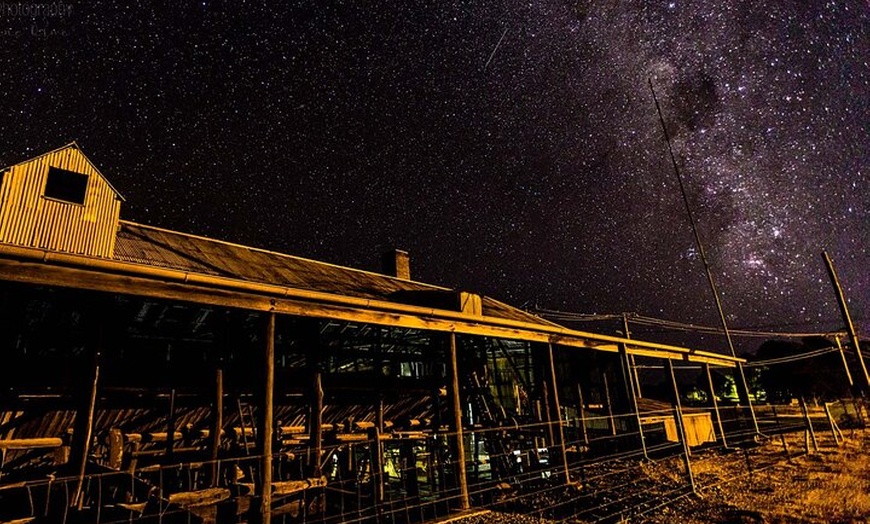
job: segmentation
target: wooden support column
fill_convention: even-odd
[[[546,372],[547,377],[542,383],[542,394],[544,406],[544,411],[543,416],[547,431],[546,447],[550,447],[554,446],[556,442],[555,438],[552,411],[552,404],[549,391],[551,387],[549,383],[549,372]]]
[[[588,448],[589,442],[588,432],[585,419],[586,419],[585,402],[581,385],[578,381],[577,385],[578,401],[578,413],[580,420],[580,425],[581,433],[584,445]]]
[[[378,513],[380,513],[380,506],[384,501],[384,473],[383,446],[381,440],[381,433],[377,427],[373,427],[369,429],[369,437],[371,441],[370,449],[371,471],[371,479],[375,504],[378,508]]]
[[[462,407],[460,397],[456,335],[454,331],[449,334],[449,363],[450,405],[453,415],[451,422],[451,429],[453,436],[454,460],[456,460],[456,474],[460,492],[459,509],[464,510],[471,508],[467,483],[462,416]]]
[[[671,359],[666,359],[668,372],[671,380],[674,397],[674,412],[675,424],[679,438],[682,444],[684,463],[687,473],[687,478],[690,486],[693,492],[697,491],[691,466],[690,451],[687,440],[682,412],[679,390],[674,371],[673,362]]]
[[[71,504],[81,510],[84,500],[83,488],[91,442],[93,434],[93,426],[100,373],[100,357],[102,342],[102,324],[97,327],[96,345],[92,349],[92,353],[88,385],[82,389],[87,391],[76,413],[74,424],[73,441],[71,446],[70,463],[77,467],[77,480]]]
[[[400,454],[403,465],[403,474],[404,484],[407,496],[413,500],[419,497],[419,481],[417,475],[416,460],[416,454],[413,441],[403,441],[400,446]]]
[[[613,436],[617,436],[617,431],[616,422],[613,414],[613,410],[610,392],[609,385],[606,372],[603,372],[602,374],[605,396],[606,407],[608,415],[608,419],[611,430]]]
[[[713,383],[711,369],[709,363],[703,363],[704,371],[706,375],[709,389],[710,398],[713,406],[715,419],[721,438],[723,447],[727,447],[727,441],[722,422],[721,415],[716,397],[714,384]]]
[[[635,388],[635,392],[636,398],[642,398],[642,391],[634,355],[629,353],[627,356],[627,365],[631,375],[632,382]],[[631,331],[627,313],[623,313],[622,317],[623,321],[623,331],[625,339],[631,339]]]
[[[643,432],[642,423],[637,400],[636,391],[634,384],[634,379],[630,357],[627,351],[627,346],[623,343],[618,344],[623,370],[623,376],[626,383],[626,389],[630,403],[630,407],[633,413],[636,427],[644,458],[649,460],[645,439]]]
[[[169,405],[167,423],[166,455],[171,463],[174,452],[174,447],[176,427],[175,411],[176,395],[176,388],[170,388]]]
[[[223,395],[224,391],[223,382],[223,370],[222,363],[218,362],[215,369],[215,395],[213,405],[212,421],[211,458],[212,462],[211,483],[211,487],[217,487],[219,484],[220,471],[218,465],[219,454],[221,443],[221,435],[223,428]]]
[[[555,457],[559,460],[562,467],[565,483],[570,482],[570,475],[565,450],[565,437],[559,397],[558,383],[556,374],[553,345],[548,343],[547,348],[548,374],[548,384],[551,391],[550,397],[552,406],[555,413],[555,420],[556,430],[552,432],[556,439],[555,448],[558,450],[556,454],[550,453],[551,459]],[[552,426],[554,417],[550,417]]]
[[[322,385],[322,373],[319,368],[314,370],[312,388],[312,399],[310,407],[310,415],[311,417],[309,438],[312,454],[312,474],[314,478],[320,478],[322,474],[323,434],[323,419],[324,393]]]
[[[266,317],[264,359],[264,380],[262,425],[259,433],[260,447],[262,451],[259,486],[260,514],[263,524],[271,524],[272,488],[272,462],[273,446],[274,380],[276,316],[274,312],[269,312]]]

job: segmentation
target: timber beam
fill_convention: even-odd
[[[704,362],[732,368],[743,359],[705,351],[573,330],[545,321],[537,323],[486,316],[473,316],[453,311],[411,306],[387,301],[358,298],[167,269],[21,247],[0,245],[0,281],[62,287],[128,295],[295,316],[347,321],[439,332],[473,335],[617,352],[619,343],[624,343],[631,354],[678,360]]]

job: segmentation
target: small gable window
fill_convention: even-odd
[[[87,175],[55,167],[50,167],[47,178],[44,194],[45,197],[71,203],[80,204],[84,205],[88,178]]]

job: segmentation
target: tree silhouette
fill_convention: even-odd
[[[810,398],[840,398],[851,394],[840,354],[834,351],[808,358],[796,358],[811,352],[836,347],[836,343],[824,337],[807,337],[798,342],[783,340],[768,340],[761,345],[755,355],[750,358],[750,362],[768,361],[772,359],[786,359],[785,362],[772,362],[759,368],[760,372],[758,376],[759,384],[766,392],[772,402],[787,402],[793,398],[801,397]]]

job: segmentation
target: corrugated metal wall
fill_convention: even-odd
[[[0,242],[101,257],[112,257],[120,209],[120,197],[75,145],[71,145],[11,167],[4,175],[0,193]],[[48,171],[50,166],[88,175],[85,203],[81,205],[49,199],[43,196]]]

